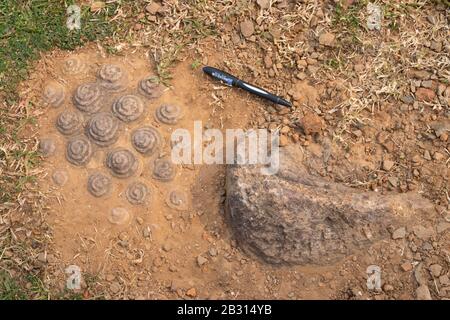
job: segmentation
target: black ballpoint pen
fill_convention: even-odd
[[[256,95],[260,97],[281,105],[289,107],[292,107],[292,104],[288,101],[269,92],[263,89],[247,83],[228,73],[213,67],[205,66],[207,67],[203,67],[203,71],[207,74],[221,81],[230,86],[234,86]]]

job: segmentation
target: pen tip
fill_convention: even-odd
[[[278,103],[284,106],[292,108],[293,107],[292,103],[286,100],[283,99]]]

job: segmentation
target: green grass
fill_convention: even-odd
[[[50,298],[49,291],[45,286],[41,279],[38,276],[29,274],[27,278],[29,285],[28,295],[29,293],[33,299],[38,300],[47,300]]]
[[[22,300],[27,299],[27,297],[25,293],[22,289],[13,278],[12,279],[8,273],[4,271],[0,271],[0,300]]]
[[[32,116],[33,104],[17,108],[19,97],[17,88],[20,82],[28,78],[33,62],[41,57],[41,53],[58,48],[64,50],[73,50],[91,41],[102,40],[102,45],[112,48],[112,36],[123,37],[130,25],[122,17],[110,23],[111,18],[116,15],[119,5],[122,9],[137,5],[137,1],[127,0],[120,0],[107,4],[104,9],[94,14],[87,5],[81,8],[81,30],[70,31],[66,26],[66,8],[74,2],[67,0],[0,0],[0,173],[0,204],[29,205],[25,197],[21,198],[24,190],[30,192],[35,185],[36,177],[32,172],[39,164],[41,158],[35,147],[35,141],[25,132],[37,122]],[[0,238],[0,255],[6,247],[13,248],[12,253],[14,259],[0,259],[0,300],[35,299],[52,299],[50,292],[40,277],[44,274],[39,266],[35,266],[31,260],[30,244],[12,239],[5,231]],[[26,261],[35,267],[32,272],[15,261]],[[67,299],[81,299],[81,294],[69,293]],[[0,214],[7,213],[9,206],[0,207]],[[7,270],[15,271],[13,278]],[[42,226],[36,228],[46,228]]]
[[[339,3],[335,7],[333,19],[333,24],[337,25],[341,25],[347,29],[355,31],[359,30],[363,26],[359,16],[361,11],[362,10],[366,11],[367,4],[370,2],[367,0],[356,0],[350,5],[346,8]]]
[[[0,300],[27,300],[31,299],[36,300],[47,300],[51,299],[62,300],[84,300],[82,293],[75,292],[64,289],[63,291],[55,293],[53,297],[50,296],[50,292],[49,290],[38,276],[30,274],[25,277],[27,285],[18,283],[17,279],[12,278],[6,271],[0,271]]]
[[[31,60],[32,61],[39,57],[40,52],[56,48],[72,50],[86,42],[104,38],[114,33],[117,24],[108,23],[108,19],[114,15],[118,4],[116,3],[107,4],[105,9],[98,14],[93,14],[88,7],[82,7],[81,22],[81,29],[72,31],[66,29],[66,8],[73,1],[49,0],[1,0],[0,5],[0,92],[4,93],[8,101],[17,99],[16,87],[18,83],[27,77]]]
[[[331,68],[333,69],[337,69],[341,66],[341,62],[339,60],[335,59],[330,59],[326,60],[325,64]]]
[[[33,61],[39,58],[41,53],[56,48],[67,50],[72,50],[90,41],[99,40],[107,40],[107,37],[127,29],[126,22],[119,19],[112,23],[108,21],[115,15],[119,5],[134,3],[130,0],[123,0],[108,4],[98,13],[93,14],[87,6],[81,7],[81,30],[70,31],[66,26],[66,8],[74,1],[52,0],[0,0],[0,102],[6,101],[6,104],[0,104],[0,166],[8,167],[9,164],[20,163],[25,170],[19,170],[19,172],[25,172],[32,169],[39,164],[39,155],[35,152],[31,152],[22,138],[23,129],[36,123],[36,119],[27,112],[11,115],[10,106],[19,100],[17,87],[20,82],[27,78]],[[17,175],[9,176],[3,173],[0,177],[0,200],[3,202],[15,200],[17,192],[21,192],[33,178],[25,175]],[[26,110],[32,109],[32,104],[26,106]],[[109,41],[102,42],[108,47]]]
[[[363,1],[358,1],[353,5],[349,6],[348,8],[344,8],[341,4],[337,3],[334,14],[335,13],[333,21],[334,24],[344,26],[348,29],[353,30],[358,30],[361,26],[361,22],[359,18],[359,12],[363,6]]]
[[[201,61],[200,61],[197,59],[193,61],[191,65],[191,68],[194,70],[198,68],[200,65],[201,67]]]
[[[361,45],[360,36],[363,29],[362,23],[359,16],[361,10],[365,10],[368,1],[364,0],[356,0],[353,4],[346,8],[345,8],[340,4],[338,3],[335,8],[334,13],[332,20],[332,25],[341,36],[342,47],[357,48]]]

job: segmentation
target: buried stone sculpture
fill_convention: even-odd
[[[183,112],[181,108],[175,105],[162,105],[156,109],[155,114],[155,119],[159,122],[165,124],[176,124],[183,116]]]
[[[54,132],[59,133],[59,137],[45,134],[39,141],[39,151],[42,156],[47,158],[52,165],[57,164],[59,168],[52,168],[50,180],[60,191],[70,189],[81,176],[84,180],[83,184],[93,201],[111,204],[106,215],[107,220],[114,225],[126,224],[135,211],[147,207],[160,193],[154,193],[152,187],[163,183],[172,190],[169,194],[164,191],[162,195],[168,210],[186,210],[189,198],[182,189],[171,189],[177,170],[167,155],[170,145],[164,142],[163,133],[184,116],[182,106],[166,105],[156,101],[166,90],[154,77],[134,79],[125,67],[117,64],[105,63],[99,67],[75,55],[63,62],[59,67],[62,81],[50,81],[42,85],[42,105],[56,108],[49,117]],[[154,125],[142,124],[148,117],[149,110],[154,114]],[[121,201],[126,201],[128,207],[111,207],[119,197]],[[70,165],[60,164],[58,156],[64,156]],[[153,179],[152,184],[148,184],[146,179]],[[129,210],[131,204],[134,210]]]
[[[176,210],[182,211],[187,209],[188,205],[188,198],[187,194],[183,191],[181,190],[175,189],[170,191],[167,197],[166,202],[169,207]]]
[[[57,107],[61,106],[64,101],[65,97],[65,93],[64,88],[62,85],[55,81],[51,81],[45,86],[43,94],[43,100],[46,104],[47,103],[53,107]]]
[[[130,184],[126,190],[126,197],[129,202],[134,205],[137,205],[144,204],[149,196],[149,190],[147,186],[144,183],[140,182],[135,182],[131,184]]]
[[[140,153],[147,156],[155,154],[158,149],[162,143],[162,138],[160,134],[157,129],[152,127],[148,126],[146,127],[138,128],[132,133],[131,140],[133,147]]]
[[[176,169],[175,167],[169,158],[161,158],[154,161],[152,177],[157,180],[165,182],[173,180],[176,174]]]
[[[144,112],[144,104],[142,100],[138,96],[134,95],[125,95],[116,100],[113,104],[112,109],[113,114],[119,119],[124,122],[131,122],[137,120]]]
[[[164,90],[163,86],[157,82],[155,78],[151,77],[147,77],[147,78],[140,80],[138,86],[138,92],[142,95],[146,97],[148,99],[155,99],[161,96]]]
[[[65,61],[64,62],[62,66],[62,73],[65,75],[72,77],[77,76],[84,73],[86,71],[87,67],[87,66],[80,58],[76,57],[71,57],[73,58],[70,58]]]
[[[117,65],[111,64],[104,64],[98,72],[98,75],[100,86],[108,90],[115,91],[120,91],[126,88],[126,84],[128,79],[128,76],[125,70],[121,67]]]
[[[123,148],[117,148],[117,149],[110,151],[107,155],[106,161],[106,165],[114,176],[120,178],[127,178],[131,176],[135,173],[138,168],[138,161],[131,151]]]
[[[83,122],[83,117],[79,113],[75,111],[65,110],[59,114],[56,120],[56,127],[61,134],[68,136],[76,134],[80,132],[82,128]]]
[[[41,154],[45,157],[51,156],[55,152],[56,148],[54,140],[51,138],[42,138],[39,143],[39,150]]]
[[[77,87],[77,88],[73,97],[73,101],[75,106],[81,111],[90,114],[97,112],[101,107],[100,101],[101,95],[101,91],[99,85],[96,83],[86,83]]]
[[[89,176],[87,189],[92,195],[96,197],[100,197],[105,195],[109,193],[111,189],[111,179],[107,176],[101,173],[97,172]]]
[[[259,166],[229,166],[227,170],[226,208],[232,229],[242,248],[270,263],[279,264],[326,264],[331,263],[388,236],[388,226],[402,224],[418,218],[421,213],[433,211],[431,203],[415,194],[381,195],[374,192],[363,192],[346,187],[309,174],[301,163],[302,154],[294,145],[280,149],[280,169],[276,175],[261,175]]]
[[[114,116],[110,113],[105,112],[101,112],[94,115],[89,121],[87,127],[87,135],[93,142],[99,146],[109,146],[113,144],[117,141],[118,137],[118,132],[119,126],[118,122]]]
[[[66,152],[66,159],[71,163],[77,166],[83,166],[88,163],[92,155],[92,148],[91,144],[88,139],[82,136],[79,136],[72,139],[67,143]]]

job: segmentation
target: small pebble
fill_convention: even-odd
[[[432,298],[429,289],[427,285],[423,284],[424,285],[420,285],[416,290],[416,299],[419,300],[432,300]]]
[[[390,184],[394,187],[397,187],[398,185],[398,178],[394,177],[389,177],[388,180]]]
[[[437,264],[434,264],[430,266],[429,269],[431,273],[434,277],[439,277],[441,273],[442,269],[442,266],[441,266]]]
[[[401,263],[401,267],[403,271],[408,272],[412,270],[412,264],[410,262],[406,262],[402,264]]]
[[[443,154],[438,152],[435,152],[433,155],[433,159],[439,162],[440,161],[444,159],[445,158]]]
[[[319,42],[321,45],[328,46],[333,46],[335,41],[335,36],[331,33],[322,33],[319,37]]]
[[[216,256],[217,256],[217,249],[213,248],[210,248],[209,251],[209,255],[213,257]]]
[[[162,248],[165,252],[169,252],[172,248],[172,246],[168,243],[164,243],[163,247]]]
[[[439,277],[439,282],[442,286],[446,286],[450,285],[450,281],[448,275],[443,275]]]
[[[146,11],[150,14],[155,15],[161,9],[161,5],[154,1],[152,3],[148,4],[145,8]]]
[[[143,232],[143,237],[145,238],[149,238],[151,235],[151,231],[149,226],[148,226],[144,228],[142,232]]]
[[[390,171],[394,165],[395,163],[393,161],[389,160],[384,160],[383,163],[383,170],[388,171]]]
[[[247,20],[240,23],[240,28],[242,35],[246,38],[248,38],[252,36],[255,30],[254,27],[253,23],[251,20]]]
[[[392,285],[388,284],[384,284],[383,287],[383,291],[386,292],[390,292],[394,290],[394,287]]]
[[[110,291],[114,294],[118,293],[120,291],[121,287],[119,283],[118,282],[115,282],[111,283],[110,287]]]
[[[58,169],[54,171],[52,175],[52,179],[55,184],[59,186],[64,186],[68,180],[68,175],[66,170],[60,169]]]
[[[400,239],[404,238],[406,234],[406,230],[405,227],[402,227],[397,229],[393,232],[392,237],[392,239],[397,240],[395,239]]]
[[[197,296],[197,293],[195,288],[191,288],[186,291],[186,295],[193,298]]]
[[[199,267],[200,267],[207,263],[208,261],[207,259],[200,255],[197,258],[197,263]]]
[[[279,139],[279,143],[280,147],[283,147],[288,145],[289,143],[289,139],[288,137],[284,135],[280,135]]]

